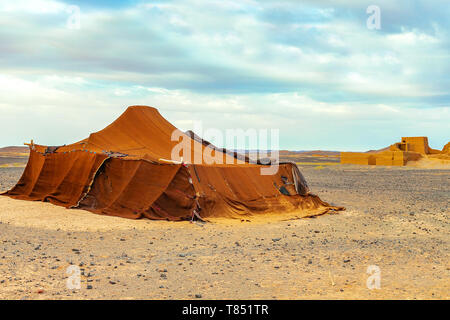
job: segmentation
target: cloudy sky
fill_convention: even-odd
[[[59,145],[79,140],[109,124],[129,105],[143,104],[157,107],[166,118],[181,129],[191,129],[193,120],[201,120],[206,128],[280,128],[281,148],[295,150],[321,149],[342,150],[363,150],[381,148],[400,140],[401,136],[428,136],[432,147],[441,149],[450,139],[450,5],[448,0],[425,1],[281,0],[271,0],[105,1],[0,0],[0,146],[21,144],[33,138],[37,144]],[[372,15],[365,10],[372,4],[380,7],[381,29],[368,29],[366,20]]]

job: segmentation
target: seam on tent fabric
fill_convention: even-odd
[[[195,167],[195,165],[187,165],[186,169],[190,178],[192,182],[191,184],[194,190],[195,195],[196,194],[199,193],[199,195],[202,191],[202,188],[200,186],[201,184],[193,179],[191,172],[191,170],[189,170],[190,166]],[[198,188],[197,189],[196,184],[198,184]]]
[[[108,157],[104,159],[98,167],[94,174],[90,183],[89,183],[87,191],[83,194],[82,195],[75,205],[74,205],[68,208],[78,208],[82,200],[84,200],[87,195],[90,191],[95,180],[99,171],[103,166],[104,164],[110,157]]]
[[[194,195],[195,205],[192,211],[191,222],[195,222],[194,219],[194,215],[198,219],[203,222],[210,222],[200,216],[200,213],[203,209],[201,205],[200,204],[201,192],[197,190],[194,183],[193,184],[193,180],[191,172],[187,166],[185,168],[191,182],[190,184],[194,192]],[[198,180],[199,186],[200,184],[200,178],[196,169],[196,165],[192,165],[195,173]]]
[[[145,150],[146,148],[142,146],[143,147],[136,148],[124,149],[119,152],[126,152],[136,150]],[[96,147],[100,149],[103,149],[101,146],[90,141],[87,143],[89,144]],[[100,154],[105,154],[104,150],[101,151],[103,152],[96,152]],[[76,151],[78,150],[74,150],[72,151]],[[112,151],[114,150],[110,150],[108,151]],[[130,155],[128,156],[132,156],[134,155]],[[81,151],[83,151],[82,149]],[[70,150],[69,152],[71,152]]]

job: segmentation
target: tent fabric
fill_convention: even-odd
[[[40,201],[47,201],[59,205],[69,207],[75,205],[83,193],[86,192],[96,170],[107,157],[104,155],[81,151],[76,151],[69,153],[55,153],[43,155],[31,149],[29,160],[22,176],[17,184],[5,194],[17,199]]]
[[[281,214],[285,212],[294,212],[299,216],[317,215],[344,208],[331,206],[317,196],[310,193],[305,180],[295,163],[280,163],[276,175],[260,175],[264,165],[250,163],[247,159],[225,150],[214,147],[180,131],[162,117],[155,108],[143,106],[131,106],[118,119],[101,131],[91,134],[87,139],[68,145],[53,147],[31,144],[29,161],[18,184],[4,194],[17,199],[50,202],[64,207],[85,209],[98,214],[111,215],[134,219],[145,218],[159,220],[187,220],[197,216],[204,218],[235,218],[263,214]],[[178,154],[179,158],[173,159],[173,151],[181,139],[192,148],[189,154]],[[223,164],[213,163],[218,160]]]

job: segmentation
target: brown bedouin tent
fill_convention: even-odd
[[[104,129],[77,143],[56,147],[30,144],[30,158],[22,176],[16,186],[4,194],[16,199],[46,201],[69,208],[80,208],[96,213],[136,219],[145,217],[151,219],[184,220],[218,217],[239,218],[266,213],[294,212],[298,217],[311,216],[342,209],[325,203],[317,196],[310,193],[305,181],[295,163],[280,163],[277,173],[273,175],[262,175],[260,170],[264,165],[245,160],[237,163],[238,154],[211,145],[200,140],[192,134],[184,134],[163,118],[155,108],[143,106],[131,106],[116,120]],[[171,157],[173,148],[180,144],[172,139],[174,132],[191,144],[191,155],[183,155],[191,161],[173,161]],[[223,164],[211,164],[210,159],[221,159]],[[196,157],[203,160],[198,164],[192,160]]]

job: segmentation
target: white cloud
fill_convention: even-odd
[[[15,135],[0,138],[0,145],[38,133],[40,139],[51,144],[71,142],[83,137],[111,121],[129,104],[146,104],[161,108],[174,123],[185,124],[191,121],[186,117],[199,118],[219,126],[262,127],[283,127],[286,147],[304,146],[306,140],[298,140],[298,135],[305,132],[313,138],[318,147],[354,138],[360,134],[370,141],[378,141],[382,127],[390,134],[398,127],[398,134],[411,135],[426,127],[428,131],[420,134],[444,138],[448,120],[449,54],[448,32],[444,21],[429,16],[417,21],[406,15],[398,16],[398,25],[389,25],[389,12],[401,12],[401,5],[382,1],[382,31],[370,31],[365,26],[366,11],[358,1],[307,1],[301,4],[297,1],[207,1],[150,2],[120,9],[91,8],[83,11],[81,30],[68,30],[65,25],[67,5],[61,2],[46,0],[27,1],[17,0],[0,3],[3,17],[0,30],[0,109],[3,116],[2,125],[7,126]],[[432,25],[431,30],[425,29],[423,24],[428,19]],[[58,130],[65,133],[55,135]]]
[[[413,45],[432,44],[436,44],[440,42],[440,40],[433,36],[423,33],[413,30],[415,31],[404,31],[401,33],[387,35],[388,40],[393,42],[396,46],[401,45],[409,46]]]
[[[0,12],[9,13],[16,12],[37,14],[58,13],[65,11],[68,7],[68,5],[64,3],[56,1],[48,0],[16,0],[12,1],[4,1],[0,2]]]

